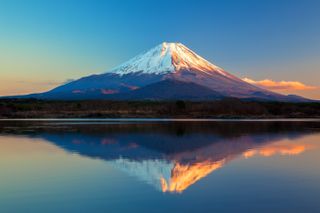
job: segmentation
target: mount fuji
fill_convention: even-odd
[[[34,94],[19,97],[27,98],[50,99],[72,100],[79,99],[103,99],[126,100],[214,100],[230,97],[253,100],[288,101],[304,101],[308,100],[297,96],[286,96],[252,85],[229,73],[223,69],[211,63],[180,43],[167,43],[165,42],[137,56],[117,67],[103,74],[87,76],[60,86],[44,93]]]

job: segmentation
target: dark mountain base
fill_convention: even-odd
[[[276,102],[265,102],[243,101],[236,99],[228,99],[213,101],[192,102],[190,101],[111,101],[105,100],[93,101],[49,101],[30,99],[4,99],[0,101],[0,118],[320,118],[320,103],[298,103]]]
[[[195,101],[206,100],[213,100],[222,99],[224,96],[208,88],[191,82],[184,82],[172,80],[165,80],[152,84],[148,85],[142,88],[129,92],[130,93],[115,95],[113,98],[117,100],[176,100],[191,100]]]

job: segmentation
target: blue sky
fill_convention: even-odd
[[[0,95],[15,94],[29,92],[43,91],[69,79],[74,79],[90,74],[103,72],[164,41],[175,42],[181,42],[205,58],[239,77],[246,77],[256,80],[271,79],[276,82],[283,81],[297,81],[313,86],[313,89],[294,91],[283,91],[289,93],[296,93],[315,98],[320,98],[320,90],[314,87],[320,86],[320,1],[314,0],[267,0],[263,1],[249,0],[191,1],[173,0],[169,1],[143,0],[138,1],[120,0],[99,1],[95,0],[0,0],[0,85]]]

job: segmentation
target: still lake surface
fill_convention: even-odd
[[[232,121],[210,120],[205,121],[193,120],[154,120],[24,120],[16,121],[4,120],[0,121],[0,212],[157,212],[320,212],[320,122],[316,120],[298,120]]]

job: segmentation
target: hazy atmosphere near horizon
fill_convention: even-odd
[[[180,42],[216,65],[252,84],[283,94],[296,94],[313,99],[320,99],[320,0],[274,0],[264,1],[244,0],[240,1],[236,0],[215,1],[201,0],[194,1],[170,0],[159,1],[153,0],[110,0],[106,1],[90,0],[42,0],[0,0],[0,96],[4,96],[43,92],[69,81],[93,74],[104,73],[142,52],[164,42]]]

